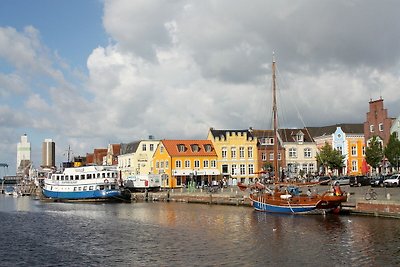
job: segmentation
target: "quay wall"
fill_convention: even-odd
[[[177,189],[165,191],[145,192],[131,194],[133,201],[171,201],[191,203],[214,204],[228,205],[245,206],[251,207],[251,203],[248,197],[250,192],[243,192],[233,187],[229,188],[220,189],[216,192],[210,192],[198,189],[191,191],[184,189]],[[343,207],[343,211],[345,214],[374,216],[400,218],[400,188],[385,189],[381,188],[376,190],[379,191],[377,200],[366,201],[364,197],[367,187],[353,188],[348,187],[344,189],[348,196],[348,202],[344,203]],[[321,189],[326,191],[326,188]]]

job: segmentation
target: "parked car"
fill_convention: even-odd
[[[371,179],[370,185],[373,187],[383,187],[384,185],[384,180],[388,178],[390,176],[385,175],[381,175]]]
[[[331,180],[331,177],[327,176],[320,176],[319,178],[318,176],[318,181],[320,185],[328,185]]]
[[[350,183],[350,178],[347,176],[340,176],[342,177],[337,177],[333,178],[332,184],[336,184],[338,181],[339,185],[349,185]]]
[[[389,177],[390,178],[385,179],[383,183],[384,183],[385,186],[390,187],[396,187],[400,185],[400,174],[395,174]]]
[[[364,175],[360,175],[356,176],[350,176],[349,181],[349,185],[352,186],[359,186],[357,187],[363,186],[370,185],[371,182],[369,181],[372,180],[368,177]]]

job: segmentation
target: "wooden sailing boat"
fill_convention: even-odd
[[[273,59],[272,66],[272,80],[273,102],[273,115],[274,149],[273,151],[274,155],[273,168],[274,166],[274,188],[270,189],[258,183],[251,187],[256,191],[250,194],[250,199],[255,210],[260,211],[282,213],[292,213],[296,214],[301,213],[310,213],[335,209],[343,202],[347,200],[347,197],[343,194],[335,194],[331,192],[326,192],[322,195],[316,194],[304,194],[289,192],[287,185],[279,183],[278,149],[278,131],[277,112],[276,89],[276,64],[275,59]],[[243,186],[241,183],[239,186],[243,190]]]

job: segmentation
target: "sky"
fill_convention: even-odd
[[[376,0],[251,0],[172,0],[168,1],[140,0],[0,0],[0,163],[10,164],[9,175],[14,172],[16,164],[16,147],[21,135],[26,134],[31,143],[33,164],[37,167],[41,165],[41,146],[44,139],[51,138],[56,144],[56,160],[58,164],[67,159],[66,152],[70,145],[73,156],[83,156],[97,148],[106,148],[109,143],[123,143],[146,139],[151,135],[158,139],[205,139],[210,127],[217,129],[271,129],[271,61],[275,58],[277,67],[279,126],[288,128],[331,125],[341,123],[361,123],[365,121],[369,101],[383,98],[390,117],[400,116],[400,15],[400,1]]]

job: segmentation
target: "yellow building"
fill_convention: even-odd
[[[220,176],[220,173],[217,168],[217,154],[211,141],[207,140],[161,140],[154,154],[153,161],[153,174],[163,174],[162,183],[162,187],[167,188],[174,188],[186,186],[190,183],[194,183],[196,186],[209,185],[218,180]]]
[[[258,161],[257,138],[252,135],[251,130],[215,130],[214,128],[210,128],[207,139],[213,142],[218,158],[217,167],[223,177],[227,180],[229,185],[236,185],[238,181],[246,184],[254,182],[254,178],[258,177],[254,174],[258,169]]]

